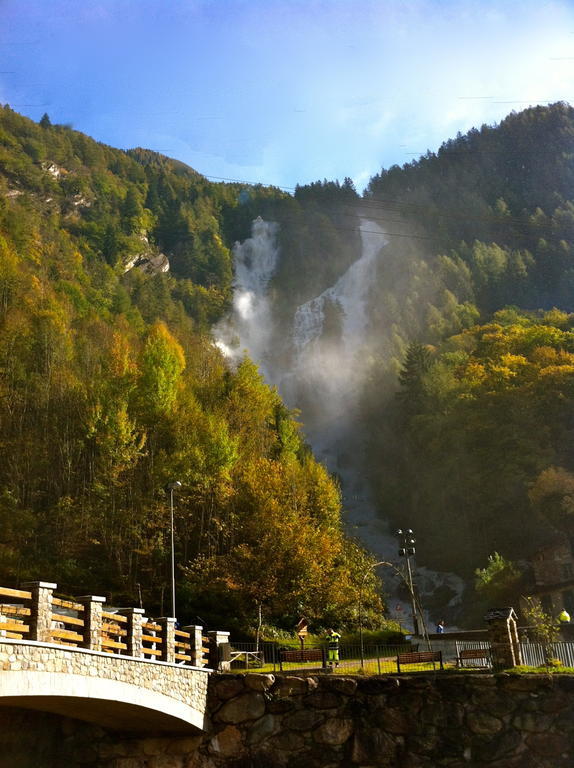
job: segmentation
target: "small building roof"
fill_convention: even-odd
[[[490,622],[496,620],[505,620],[512,619],[517,620],[517,615],[512,607],[503,607],[505,608],[493,609],[489,609],[484,617],[485,622]]]

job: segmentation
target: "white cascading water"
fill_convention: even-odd
[[[272,310],[267,293],[268,284],[277,266],[278,252],[276,242],[277,224],[270,222],[265,222],[259,217],[252,223],[252,237],[241,243],[236,243],[233,249],[235,268],[233,307],[231,315],[216,326],[214,330],[217,345],[225,356],[237,362],[246,352],[258,365],[268,381],[274,379],[268,363],[269,354],[272,346],[273,326]]]
[[[384,248],[388,241],[383,228],[368,219],[361,220],[361,255],[331,287],[296,309],[291,332],[275,327],[273,310],[266,290],[277,266],[279,255],[276,239],[278,226],[259,217],[252,224],[252,237],[234,247],[235,271],[233,310],[229,317],[215,328],[216,344],[226,356],[236,362],[247,352],[259,366],[269,384],[277,386],[287,405],[301,410],[307,437],[317,457],[340,477],[348,526],[378,558],[396,560],[397,542],[377,513],[375,503],[369,493],[367,478],[361,475],[362,436],[357,434],[358,410],[369,350],[368,327],[368,306],[369,290],[376,278],[378,260],[384,257]],[[457,576],[418,568],[419,584],[427,594],[442,585],[448,585],[455,595],[446,608],[460,600],[463,584]],[[324,336],[324,325],[328,304],[340,317],[340,333]],[[291,361],[286,371],[284,362],[288,357]]]
[[[280,390],[290,405],[308,404],[309,415],[302,406],[307,433],[315,450],[334,469],[332,452],[339,437],[348,432],[356,417],[356,411],[364,377],[368,320],[367,307],[369,289],[376,277],[377,262],[387,241],[383,229],[372,221],[362,220],[360,229],[362,246],[361,255],[335,283],[321,294],[297,308],[294,318],[292,343],[294,355],[291,370],[283,373],[279,381]],[[323,338],[326,307],[329,303],[340,316],[340,334],[334,338]]]

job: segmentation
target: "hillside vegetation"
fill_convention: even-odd
[[[38,125],[5,107],[0,110],[0,514],[3,532],[0,578],[9,583],[40,577],[56,580],[70,591],[108,591],[115,600],[136,602],[141,588],[144,603],[163,611],[168,603],[168,512],[163,485],[176,478],[184,484],[176,499],[178,591],[182,611],[221,623],[233,615],[242,628],[253,622],[261,605],[265,621],[290,628],[301,612],[320,622],[356,622],[358,586],[369,566],[364,552],[342,534],[339,488],[306,447],[300,425],[248,359],[231,371],[213,345],[208,331],[230,307],[233,277],[232,244],[248,237],[255,216],[279,222],[280,262],[270,285],[279,338],[289,337],[295,308],[333,285],[360,253],[359,223],[368,218],[390,234],[367,297],[368,319],[365,346],[356,350],[357,366],[365,373],[357,431],[368,436],[367,456],[346,457],[368,473],[382,517],[417,529],[422,561],[469,575],[495,551],[510,559],[525,558],[554,531],[573,534],[574,452],[572,448],[574,375],[574,109],[560,103],[525,111],[446,142],[439,151],[373,176],[362,198],[349,180],[302,185],[291,195],[272,187],[211,183],[185,165],[148,150],[115,151],[45,117]],[[323,332],[334,340],[341,334],[340,307],[332,305]],[[380,608],[374,580],[366,582],[370,621]]]
[[[383,281],[373,290],[373,336],[382,339],[363,398],[365,422],[369,425],[372,474],[383,514],[404,526],[406,520],[419,530],[425,561],[470,575],[494,550],[512,558],[526,558],[551,535],[560,516],[543,514],[545,504],[532,501],[541,482],[557,473],[563,479],[574,470],[574,452],[571,439],[573,408],[572,336],[574,297],[574,109],[561,103],[509,115],[499,126],[484,126],[445,143],[441,148],[404,167],[381,172],[371,180],[364,199],[373,216],[396,211],[421,237],[416,245],[392,244],[391,258],[381,269],[401,277],[402,302],[386,300],[390,291]],[[564,504],[564,483],[555,490],[555,505]],[[381,382],[395,395],[382,397]],[[407,246],[415,254],[405,260]]]
[[[113,150],[44,117],[39,125],[4,107],[0,111],[0,581],[7,585],[38,578],[56,581],[64,592],[107,594],[112,602],[137,605],[140,594],[147,609],[166,613],[169,603],[169,507],[163,487],[175,478],[183,484],[176,496],[176,550],[179,614],[184,619],[199,615],[212,626],[245,628],[253,623],[261,605],[264,621],[291,627],[302,613],[320,622],[354,623],[358,583],[367,567],[367,555],[342,534],[339,489],[307,449],[297,421],[248,359],[231,372],[206,332],[230,301],[232,272],[230,238],[246,226],[240,187],[210,184],[190,168],[151,152]],[[367,583],[366,602],[380,614],[375,578]],[[169,257],[170,272],[149,269],[160,253]],[[281,200],[286,196],[277,189],[246,193]]]

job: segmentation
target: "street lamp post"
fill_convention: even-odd
[[[404,531],[400,528],[395,532],[400,541],[400,547],[398,553],[400,557],[405,557],[409,592],[410,594],[412,614],[414,634],[419,636],[419,629],[413,582],[413,578],[410,559],[416,552],[414,545],[416,542],[412,529],[409,528]]]
[[[175,558],[174,535],[174,490],[179,489],[182,485],[180,481],[173,481],[166,486],[166,492],[168,492],[170,496],[170,516],[171,538],[171,571],[172,605],[172,617],[176,618],[176,600],[175,577]]]
[[[386,561],[381,561],[369,565],[369,567],[364,573],[359,586],[359,624],[360,646],[360,653],[361,667],[364,668],[364,653],[363,632],[362,609],[362,595],[366,579],[371,570],[382,565],[389,565]]]

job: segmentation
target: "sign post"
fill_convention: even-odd
[[[306,637],[308,633],[308,622],[305,618],[301,618],[298,623],[296,628],[297,630],[297,634],[299,638],[301,644],[301,648],[303,651]]]

